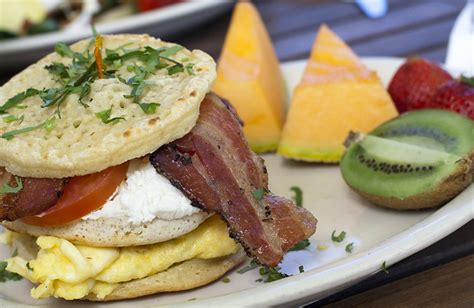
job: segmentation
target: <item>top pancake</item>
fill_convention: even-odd
[[[117,70],[115,74],[121,77],[122,81],[115,77],[93,80],[90,93],[81,101],[89,106],[85,108],[79,101],[79,93],[72,93],[59,105],[60,118],[56,112],[58,104],[47,107],[40,107],[44,103],[38,95],[27,98],[19,104],[21,108],[13,107],[8,109],[3,117],[10,116],[9,120],[23,117],[23,121],[19,120],[7,123],[5,119],[0,121],[0,136],[4,133],[38,125],[54,116],[54,124],[47,129],[43,126],[33,130],[16,135],[9,140],[0,137],[0,165],[13,174],[28,177],[59,178],[90,174],[152,152],[162,145],[184,136],[195,124],[199,114],[199,106],[205,95],[210,89],[215,78],[215,64],[212,58],[204,52],[197,50],[190,51],[183,49],[168,57],[192,68],[171,75],[167,68],[157,69],[146,77],[146,84],[139,103],[160,103],[153,114],[146,114],[140,106],[131,99],[123,96],[131,93],[132,87],[122,82],[134,76],[137,72],[130,72],[132,65],[144,67],[143,63],[134,58],[116,64]],[[62,87],[57,77],[46,70],[45,66],[57,61],[69,66],[71,58],[63,57],[56,53],[52,53],[21,72],[0,88],[0,106],[4,105],[8,99],[29,88],[41,90]],[[168,48],[176,45],[145,35],[108,35],[103,37],[103,58],[107,49],[117,49],[119,53],[147,46],[157,49],[163,47]],[[110,118],[117,117],[126,118],[114,124],[105,124],[97,114],[112,107]],[[89,49],[93,55],[93,41],[91,47],[90,40],[83,40],[71,46],[74,51],[81,52]],[[163,60],[170,68],[173,63]],[[105,69],[114,69],[112,64]]]

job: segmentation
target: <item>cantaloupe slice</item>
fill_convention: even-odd
[[[298,160],[329,162],[338,162],[344,150],[343,142],[350,130],[361,132],[368,132],[380,124],[396,116],[397,112],[391,99],[376,73],[366,68],[354,52],[334,33],[324,24],[319,31],[302,78],[294,93],[278,150],[279,155]]]
[[[244,122],[244,133],[252,149],[258,153],[276,150],[280,138],[285,112],[286,89],[277,58],[268,34],[256,8],[249,2],[238,2],[235,7],[231,22],[217,68],[217,78],[214,84],[213,91],[230,102],[236,109],[238,114]]]

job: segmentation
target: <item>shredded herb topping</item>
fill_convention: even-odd
[[[182,46],[176,45],[156,49],[149,46],[135,49],[127,49],[128,43],[115,49],[105,49],[105,57],[104,55],[102,37],[96,33],[91,41],[88,48],[82,52],[73,51],[67,44],[60,42],[55,45],[55,52],[62,57],[71,59],[71,64],[66,64],[58,62],[54,62],[44,67],[53,77],[59,86],[47,89],[41,89],[30,88],[8,99],[0,108],[0,114],[5,114],[7,110],[14,107],[27,109],[28,105],[19,105],[28,98],[35,96],[41,97],[41,108],[55,107],[54,114],[61,120],[61,105],[68,96],[72,94],[78,95],[78,102],[85,108],[89,108],[88,104],[84,102],[91,92],[91,85],[96,79],[109,78],[115,78],[131,87],[130,93],[124,96],[140,107],[145,114],[154,114],[160,105],[158,102],[143,102],[142,98],[147,88],[147,78],[158,70],[165,68],[169,76],[184,72],[189,75],[194,75],[193,62],[185,64],[170,58],[184,48]],[[19,134],[26,133],[41,128],[51,131],[54,127],[54,121],[55,117],[53,116],[43,123],[6,132],[0,135],[1,138],[9,140]],[[115,124],[126,118],[122,117],[111,117],[108,109],[95,114],[105,124]],[[13,115],[9,115],[3,118],[4,123],[16,122],[20,124],[24,121],[24,116],[17,117]],[[127,80],[118,75],[117,71],[126,65],[127,71],[135,74]],[[94,45],[95,46],[93,54],[89,49]]]
[[[229,283],[230,281],[231,280],[227,277],[223,278],[221,281],[224,283]]]
[[[6,268],[8,264],[6,261],[1,261],[0,264],[0,282],[13,281],[18,281],[22,279],[22,276],[19,275],[15,273],[7,271]]]
[[[259,188],[253,191],[252,192],[253,197],[258,201],[261,201],[263,198],[265,192],[264,188]]]
[[[280,272],[281,268],[277,266],[277,267],[260,266],[260,268],[259,265],[255,260],[252,260],[248,265],[244,267],[237,271],[240,274],[242,274],[249,271],[254,269],[259,268],[259,275],[263,277],[257,280],[259,282],[270,282],[278,280],[284,278],[289,277],[290,275]]]
[[[345,251],[349,253],[352,253],[354,246],[354,242],[350,242],[352,243],[347,244],[345,248]]]
[[[381,270],[385,272],[387,274],[389,274],[389,272],[386,265],[386,264],[385,260],[381,266]]]
[[[112,109],[112,105],[110,108],[96,113],[96,116],[101,119],[103,123],[107,124],[112,123],[110,124],[115,124],[121,121],[126,119],[123,117],[113,117],[111,118]]]
[[[332,241],[337,242],[341,242],[345,239],[346,235],[346,232],[344,231],[343,230],[340,234],[336,236],[336,230],[334,230],[331,235],[331,237]]]
[[[21,178],[17,176],[15,176],[15,178],[16,186],[14,187],[10,186],[8,183],[4,183],[2,187],[0,189],[0,193],[4,194],[7,193],[17,193],[23,189],[23,184]]]
[[[294,193],[293,200],[294,200],[297,207],[302,207],[303,205],[303,193],[300,187],[296,186],[294,186],[290,188]]]
[[[289,251],[295,251],[302,250],[309,246],[310,245],[310,241],[308,239],[304,239],[297,243],[296,245],[289,249]]]

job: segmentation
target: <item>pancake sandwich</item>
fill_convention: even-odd
[[[19,253],[6,260],[7,270],[19,274],[35,284],[30,295],[39,299],[51,297],[105,301],[131,298],[162,292],[180,291],[201,286],[216,280],[244,260],[247,255],[263,265],[276,266],[291,247],[315,233],[316,219],[307,210],[295,206],[292,201],[272,194],[268,189],[268,176],[262,159],[250,150],[242,132],[242,124],[232,106],[210,92],[216,74],[215,63],[209,55],[144,35],[97,35],[69,46],[58,42],[54,52],[24,70],[0,88],[0,219],[6,230],[2,240]]]

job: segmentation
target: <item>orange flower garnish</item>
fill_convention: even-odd
[[[98,34],[97,34],[95,38],[95,48],[94,53],[96,65],[97,66],[98,76],[99,79],[103,79],[103,73],[104,67],[102,59],[102,51],[103,43],[102,36]]]

